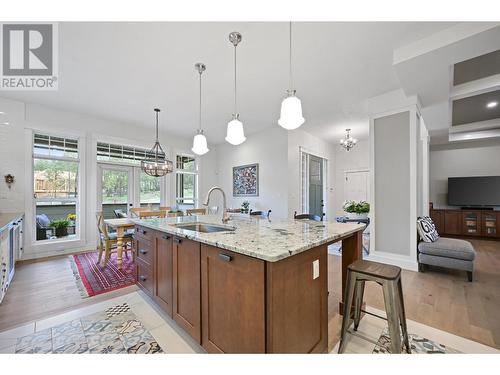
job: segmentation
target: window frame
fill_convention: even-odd
[[[177,207],[181,204],[185,204],[183,202],[185,198],[177,196],[177,175],[194,175],[193,208],[199,208],[199,196],[198,192],[199,186],[199,158],[195,155],[179,151],[176,151],[174,155],[175,164],[174,169],[174,173],[175,177],[173,182],[174,186],[173,197],[174,195],[174,202]],[[194,170],[192,171],[181,169],[177,167],[177,156],[193,158],[194,162]]]
[[[30,186],[26,191],[26,217],[30,219],[27,231],[27,237],[28,247],[34,253],[41,253],[65,250],[71,248],[83,247],[86,243],[86,210],[82,209],[85,205],[86,194],[85,187],[85,178],[84,174],[86,173],[85,160],[86,140],[84,134],[54,132],[53,130],[35,129],[26,129],[25,136],[30,138],[26,143],[27,153],[30,157],[26,159],[27,163],[26,174],[26,180],[30,182]],[[64,238],[41,240],[36,240],[36,203],[42,201],[52,201],[55,199],[35,198],[35,165],[34,167],[35,159],[54,160],[76,162],[78,166],[77,185],[78,196],[74,198],[61,198],[56,200],[61,201],[75,201],[75,212],[77,216],[75,231],[75,237],[68,239]],[[40,135],[75,140],[78,142],[77,151],[78,158],[59,156],[55,156],[39,154],[35,153],[35,135]]]

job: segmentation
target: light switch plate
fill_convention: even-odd
[[[318,278],[319,276],[319,261],[318,259],[314,261],[313,262],[313,280]]]

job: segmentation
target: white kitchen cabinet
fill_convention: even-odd
[[[0,214],[0,304],[3,299],[11,282],[14,275],[15,267],[15,261],[22,256],[23,246],[23,215],[7,214]]]

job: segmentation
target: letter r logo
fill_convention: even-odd
[[[2,54],[3,76],[49,76],[53,75],[53,30],[51,24],[4,24],[2,30]]]

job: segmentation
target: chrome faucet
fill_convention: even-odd
[[[227,206],[226,195],[224,191],[220,187],[216,186],[213,186],[208,192],[204,203],[203,204],[203,205],[208,207],[211,194],[214,190],[218,190],[222,193],[223,201],[223,213],[222,220],[223,224],[228,222],[230,218],[227,212]]]

